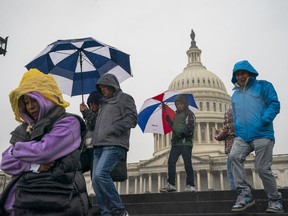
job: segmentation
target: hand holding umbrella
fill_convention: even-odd
[[[138,119],[138,123],[143,133],[153,133],[166,134],[172,131],[169,123],[167,119],[170,118],[173,125],[172,119],[174,119],[176,109],[175,102],[175,97],[180,94],[184,94],[182,92],[172,91],[166,91],[162,93],[146,100],[142,106],[139,112]],[[198,108],[195,102],[192,94],[187,94],[189,107],[192,111],[196,111]]]
[[[166,106],[164,102],[160,103],[162,104],[162,108],[166,116],[165,118],[167,122],[168,123],[170,128],[172,129],[173,123],[173,122],[170,117],[166,110]],[[173,113],[171,113],[169,114],[174,116],[174,110]]]

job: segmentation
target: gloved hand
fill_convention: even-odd
[[[169,115],[166,115],[166,121],[169,122],[171,121],[171,119]]]

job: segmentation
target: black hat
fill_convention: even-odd
[[[103,102],[104,101],[101,94],[97,91],[93,91],[92,94],[91,92],[87,100],[88,107],[91,103],[95,103],[101,105]]]

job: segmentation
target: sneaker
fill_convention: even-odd
[[[184,192],[196,192],[196,191],[195,187],[191,186],[192,185],[187,185],[185,189],[184,188]]]
[[[117,212],[114,214],[112,215],[117,216],[129,216],[128,212],[125,210],[123,211]]]
[[[266,210],[267,213],[284,213],[282,202],[282,200],[270,200],[268,203],[268,208]]]
[[[172,192],[176,191],[176,187],[168,183],[166,183],[168,184],[164,187],[160,189],[160,192]]]
[[[240,193],[237,198],[235,205],[232,207],[231,211],[234,212],[238,212],[243,211],[249,207],[253,206],[255,204],[255,200],[254,200],[252,195],[250,194]]]

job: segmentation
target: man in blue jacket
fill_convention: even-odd
[[[258,73],[248,61],[244,60],[236,63],[233,70],[232,82],[235,86],[233,90],[232,101],[233,117],[236,137],[230,154],[230,158],[232,163],[232,170],[238,195],[237,200],[231,211],[236,212],[242,211],[255,204],[249,185],[245,178],[244,162],[246,158],[251,152],[255,151],[255,163],[256,169],[262,182],[269,201],[266,212],[271,213],[283,213],[282,196],[278,191],[276,181],[271,169],[273,157],[273,149],[275,141],[273,125],[273,121],[280,110],[280,103],[278,100],[277,94],[273,86],[270,82],[263,80],[256,80]]]

